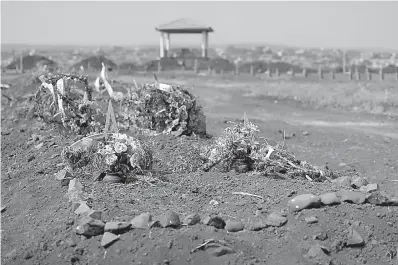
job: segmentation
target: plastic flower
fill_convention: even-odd
[[[124,143],[116,142],[114,145],[114,149],[116,153],[120,153],[125,152],[127,151],[127,147]]]
[[[132,155],[129,160],[131,166],[133,167],[137,167],[138,165],[138,154],[136,153]]]
[[[104,149],[105,152],[103,153],[108,154],[113,154],[114,152],[113,148],[109,145],[106,145]]]
[[[111,155],[106,156],[105,161],[107,165],[114,165],[117,160],[117,156],[115,154],[111,154]]]

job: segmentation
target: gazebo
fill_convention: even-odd
[[[170,50],[170,34],[202,34],[203,38],[202,47],[202,57],[205,58],[207,57],[208,41],[208,33],[214,31],[210,26],[202,25],[190,19],[182,18],[183,19],[176,20],[166,24],[156,27],[156,30],[160,32],[160,58],[164,58],[167,57]]]

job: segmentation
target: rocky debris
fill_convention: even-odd
[[[194,225],[200,222],[201,220],[200,216],[198,215],[200,214],[194,213],[189,215],[184,218],[183,223],[185,225]]]
[[[333,181],[337,186],[347,188],[351,188],[351,177],[349,176],[343,176],[338,178],[333,180]]]
[[[181,222],[178,214],[171,210],[169,210],[161,217],[160,222],[160,224],[165,228],[169,227],[176,228],[180,226]]]
[[[211,251],[211,255],[215,257],[219,257],[225,255],[235,253],[235,252],[232,248],[225,246],[221,246],[216,248]]]
[[[71,179],[73,179],[73,175],[68,171],[65,169],[63,169],[61,170],[55,174],[55,178],[61,182],[61,186],[68,186]]]
[[[351,178],[351,186],[356,189],[358,189],[362,187],[362,186],[366,186],[368,183],[368,181],[364,178],[359,176],[355,176]]]
[[[66,245],[69,247],[75,247],[77,245],[75,241],[71,238],[69,238],[65,240]]]
[[[133,218],[130,223],[131,223],[131,227],[137,229],[149,229],[150,227],[150,223],[152,220],[152,215],[148,212],[144,213],[143,213]]]
[[[321,202],[325,205],[331,205],[340,204],[341,202],[336,193],[334,192],[331,192],[323,194],[320,196]]]
[[[105,225],[102,221],[94,219],[90,217],[86,216],[87,217],[82,218],[76,228],[76,233],[80,235],[83,235],[89,237],[99,235],[103,233],[104,231]]]
[[[83,185],[75,178],[71,180],[70,179],[67,195],[68,197],[70,202],[79,201],[81,201],[81,199],[83,195]]]
[[[268,227],[268,225],[266,221],[264,216],[254,216],[256,217],[249,218],[249,219],[245,227],[246,227],[247,230],[252,231],[258,231]]]
[[[397,200],[393,200],[388,196],[382,192],[378,191],[374,191],[376,192],[371,193],[368,195],[366,197],[367,202],[374,205],[385,206],[391,205],[398,206],[398,202]]]
[[[343,190],[338,193],[340,193],[341,201],[344,202],[348,202],[356,204],[362,204],[366,201],[366,197],[360,192],[344,190]]]
[[[240,221],[233,221],[229,220],[226,222],[225,229],[226,231],[231,232],[235,232],[242,231],[244,228],[244,226],[242,222]]]
[[[371,193],[377,191],[379,189],[378,184],[374,183],[372,183],[365,186],[362,186],[360,189],[360,191],[367,193]]]
[[[321,228],[316,228],[314,231],[313,238],[314,240],[318,240],[323,241],[327,239],[328,237],[326,231],[325,231]]]
[[[354,229],[351,227],[349,227],[348,231],[348,235],[346,243],[346,246],[351,247],[355,247],[364,245],[364,240],[360,234]]]
[[[306,223],[309,224],[317,223],[318,222],[318,218],[315,216],[309,216],[311,217],[306,217],[305,220]]]
[[[295,197],[288,202],[288,207],[291,212],[295,212],[310,208],[319,207],[321,203],[320,197],[310,194],[303,194]]]
[[[212,226],[218,229],[224,229],[226,224],[224,220],[221,217],[217,216],[211,216],[213,217],[207,216],[202,221],[203,224],[210,226]]]
[[[268,215],[265,221],[265,223],[269,226],[279,227],[285,225],[288,219],[283,213],[275,211]]]
[[[106,232],[110,232],[118,234],[126,231],[130,228],[132,224],[128,222],[106,222],[105,225],[104,231]]]
[[[330,256],[327,255],[321,246],[317,245],[313,245],[308,251],[304,256],[307,259],[312,263],[310,264],[319,265],[328,265],[332,264],[332,260]]]
[[[119,237],[116,235],[109,232],[105,232],[101,240],[101,246],[105,248],[109,247],[112,244],[118,240],[119,240]]]
[[[91,210],[87,213],[87,217],[88,216],[94,219],[98,220],[102,220],[102,211],[98,210]]]
[[[88,213],[92,210],[91,209],[87,204],[86,202],[81,202],[80,204],[74,212],[75,214],[79,215],[83,215]]]

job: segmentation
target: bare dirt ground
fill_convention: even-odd
[[[1,175],[2,207],[6,207],[1,216],[1,259],[3,264],[272,264],[339,264],[343,265],[360,264],[398,264],[397,252],[398,244],[398,207],[347,203],[304,210],[297,213],[286,211],[288,201],[297,195],[308,193],[319,195],[329,191],[338,191],[343,189],[336,184],[328,182],[320,183],[307,180],[291,180],[267,178],[246,173],[199,172],[161,175],[153,185],[143,182],[124,184],[108,184],[77,175],[93,198],[93,208],[103,211],[102,220],[107,221],[130,221],[133,217],[145,212],[150,212],[156,221],[170,209],[178,214],[182,221],[187,214],[196,213],[203,217],[217,215],[226,221],[241,221],[245,226],[244,231],[232,232],[202,224],[172,228],[133,229],[121,235],[118,241],[107,248],[101,247],[101,236],[86,238],[75,233],[77,219],[65,195],[67,190],[54,178],[54,174],[64,167],[60,154],[63,148],[74,140],[60,134],[52,127],[32,118],[28,115],[18,115],[18,103],[11,106],[2,98],[1,129],[1,152],[2,162]],[[304,107],[296,102],[268,97],[249,97],[238,91],[196,85],[194,92],[202,101],[207,119],[207,128],[210,135],[217,136],[227,127],[226,120],[242,119],[244,111],[250,119],[258,125],[263,136],[278,141],[283,140],[280,130],[293,137],[286,140],[286,145],[297,157],[314,165],[328,165],[333,171],[350,174],[356,173],[364,177],[371,183],[379,183],[379,189],[393,197],[398,197],[398,154],[398,121],[396,117],[356,113],[320,108]],[[159,140],[157,154],[163,164],[181,155],[193,144],[190,137],[177,138],[163,135]],[[258,231],[249,230],[251,220],[264,218],[274,212],[286,212],[287,223],[279,226],[266,225]],[[361,247],[349,247],[346,243],[350,227],[355,229],[365,241]],[[209,239],[219,240],[224,247],[210,247],[191,251]],[[12,81],[15,85],[10,93],[18,95],[34,92],[22,89],[20,79]],[[235,192],[245,192],[258,195],[263,198],[231,194]],[[321,245],[321,251],[310,257],[309,249],[318,250]],[[309,217],[316,217],[318,222],[310,223],[305,220]],[[30,141],[33,133],[40,136],[36,141]],[[126,82],[127,77],[119,77]]]

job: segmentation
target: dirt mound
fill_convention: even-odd
[[[26,55],[28,56],[23,56],[22,62],[24,70],[30,70],[34,69],[39,68],[45,65],[50,68],[54,68],[57,67],[57,63],[52,60],[51,60],[44,56],[40,55]],[[11,70],[15,69],[20,67],[20,59],[16,57],[10,64],[6,66],[6,69]]]
[[[114,62],[102,55],[98,55],[100,56],[92,56],[83,60],[80,62],[73,65],[72,68],[77,69],[75,70],[80,69],[81,65],[82,66],[86,69],[90,68],[92,70],[101,71],[102,67],[102,63],[104,63],[110,72],[114,69],[117,69],[117,65]]]
[[[163,58],[160,60],[160,64],[162,68],[162,70],[168,71],[175,70],[180,70],[182,66],[180,64],[178,60],[179,59],[171,58]],[[154,72],[158,71],[158,68],[159,60],[153,60],[144,64],[144,69],[147,71]]]

